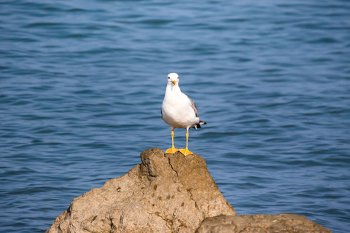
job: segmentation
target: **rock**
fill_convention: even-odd
[[[224,216],[224,215],[213,217],[206,218],[202,223],[200,227],[196,231],[196,233],[307,233],[330,233],[331,231],[311,221],[304,217],[299,215],[289,214],[280,214],[276,215],[251,215],[229,216]]]
[[[223,197],[209,173],[204,159],[197,155],[184,156],[180,153],[164,155],[163,151],[159,149],[150,149],[141,153],[141,163],[133,168],[124,176],[107,181],[102,187],[94,189],[73,200],[69,208],[57,217],[47,233],[75,232],[86,233],[92,232],[101,233],[106,232],[141,233],[168,233],[172,232],[181,233],[193,232],[200,233],[259,233],[327,233],[332,232],[302,216],[289,214],[269,215],[247,215],[235,216],[235,211]]]
[[[79,232],[83,233],[94,232],[126,232],[130,233],[137,232],[149,233],[184,232],[194,232],[205,218],[221,215],[235,215],[235,211],[222,195],[208,171],[204,159],[197,155],[183,156],[180,152],[173,155],[165,155],[161,149],[150,149],[141,153],[141,163],[133,168],[124,176],[107,181],[102,187],[94,189],[73,200],[69,208],[56,218],[53,224],[47,232],[51,233],[62,232]]]

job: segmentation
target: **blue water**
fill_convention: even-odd
[[[184,1],[43,1],[9,0],[0,2],[0,232],[43,232],[63,210],[67,208],[73,198],[95,187],[99,187],[108,179],[122,175],[139,162],[139,152],[155,146],[164,149],[170,146],[170,131],[160,117],[160,109],[168,72],[179,72],[181,89],[196,100],[201,117],[209,123],[199,131],[190,131],[190,149],[204,157],[213,176],[222,192],[239,214],[273,213],[291,213],[302,214],[336,232],[347,232],[350,227],[350,0],[321,1],[280,1],[274,0],[252,1],[222,1],[208,0],[195,3]],[[179,128],[176,132],[176,143],[179,148],[184,145],[185,131]]]

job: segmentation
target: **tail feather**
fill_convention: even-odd
[[[202,125],[208,124],[204,121],[200,120],[199,123],[195,124],[194,127],[195,129],[200,128],[201,128],[201,124]]]

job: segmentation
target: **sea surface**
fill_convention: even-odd
[[[161,120],[160,111],[168,73],[177,72],[180,76],[180,85],[183,91],[196,101],[202,119],[209,123],[202,129],[190,131],[190,149],[206,159],[209,169],[220,189],[239,214],[264,214],[291,213],[302,214],[337,233],[350,231],[350,0],[290,0],[186,1],[98,1],[94,0],[56,1],[2,0],[0,6],[0,232],[16,233],[44,232],[59,214],[68,207],[72,199],[95,187],[101,187],[107,179],[120,176],[140,162],[139,155],[143,150],[154,147],[165,149],[171,144],[169,127]],[[175,141],[178,148],[185,145],[185,130],[177,128]]]

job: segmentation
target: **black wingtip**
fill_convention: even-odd
[[[195,129],[200,128],[201,128],[201,124],[202,125],[208,124],[204,121],[199,121],[199,123],[195,125],[194,126]]]

